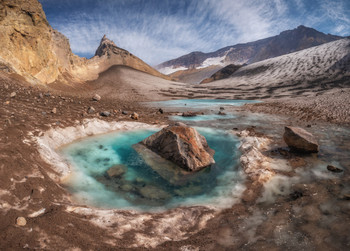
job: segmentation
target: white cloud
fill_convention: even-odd
[[[64,34],[70,39],[73,52],[80,54],[93,54],[98,46],[101,37],[105,34],[119,46],[128,50],[148,63],[154,65],[190,52],[199,50],[206,52],[213,51],[226,46],[253,41],[275,35],[284,30],[294,28],[300,24],[306,25],[317,28],[320,24],[331,32],[346,36],[350,26],[349,15],[349,10],[345,5],[345,0],[321,0],[311,9],[307,6],[308,0],[269,0],[265,1],[257,0],[215,0],[170,1],[165,3],[170,7],[164,7],[165,2],[160,1],[159,7],[154,1],[121,0],[117,1],[91,1],[95,7],[87,12],[84,8],[76,9],[69,15],[57,15],[50,21],[52,25]],[[76,0],[83,4],[89,1]],[[54,3],[50,0],[46,0],[41,3],[49,2]],[[137,6],[136,10],[129,5]],[[72,0],[68,3],[73,7]]]

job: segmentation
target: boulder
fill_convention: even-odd
[[[193,128],[185,126],[169,126],[152,135],[140,142],[140,143],[167,160],[169,160],[187,171],[198,171],[215,163],[213,156],[215,152],[208,145],[206,139]]]
[[[139,143],[133,145],[134,150],[139,154],[148,166],[149,166],[156,172],[165,180],[174,185],[179,186],[183,186],[188,184],[191,180],[192,174],[189,178],[189,173],[171,161],[166,159],[162,157],[145,146]],[[139,185],[145,184],[144,180],[137,178],[136,181]]]
[[[286,126],[283,138],[286,143],[291,149],[296,151],[310,153],[314,152],[318,152],[318,144],[316,139],[312,134],[301,128],[297,127]]]

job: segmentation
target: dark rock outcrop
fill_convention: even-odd
[[[210,77],[205,79],[200,82],[201,84],[205,83],[209,83],[214,81],[224,79],[229,77],[239,69],[243,66],[241,65],[229,64],[215,73]]]
[[[316,139],[312,134],[301,128],[297,127],[294,127],[288,126],[286,127],[285,128],[285,132],[283,136],[283,138],[286,143],[291,149],[296,151],[310,153],[314,152],[318,152],[318,144]]]
[[[159,155],[164,158],[174,163],[180,167],[188,171],[198,171],[215,163],[213,156],[215,151],[210,148],[209,147],[205,138],[197,132],[194,128],[181,126],[169,126],[152,135],[141,142],[140,143]]]

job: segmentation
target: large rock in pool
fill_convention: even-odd
[[[301,128],[288,126],[289,127],[285,127],[285,132],[283,136],[284,140],[289,147],[293,150],[301,152],[307,152],[309,153],[314,152],[318,152],[318,144],[316,139],[312,134]]]
[[[152,135],[140,142],[142,144],[165,159],[169,160],[187,171],[198,171],[215,163],[213,156],[215,151],[208,146],[206,139],[193,128],[185,126],[169,126]]]

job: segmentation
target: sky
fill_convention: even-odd
[[[343,36],[350,36],[350,0],[344,0],[39,0],[42,5],[51,26],[59,31],[69,38],[72,50],[75,54],[89,58],[93,56],[104,34],[119,47],[126,49],[152,66],[194,51],[211,52],[226,46],[253,41],[271,36],[277,35],[284,30],[293,29],[300,25],[311,27],[323,32]]]

